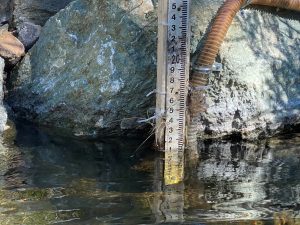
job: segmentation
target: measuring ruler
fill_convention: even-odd
[[[189,22],[190,0],[168,0],[164,2],[160,2],[161,6],[168,12],[160,12],[161,17],[159,21],[161,28],[159,35],[159,49],[158,53],[163,55],[165,61],[159,62],[158,60],[158,89],[157,98],[162,104],[158,106],[160,109],[164,107],[165,117],[164,143],[165,155],[165,163],[164,176],[166,185],[179,183],[183,178],[185,137],[186,105],[188,90],[189,71],[190,59],[190,29]],[[165,95],[161,96],[161,90],[164,90]]]

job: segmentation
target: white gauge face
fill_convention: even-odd
[[[189,8],[189,0],[169,0],[168,5],[168,20],[167,43],[167,70],[165,79],[166,87],[166,97],[165,102],[166,106],[165,113],[166,111],[165,149],[165,182],[167,185],[180,182],[183,178],[183,170],[185,139],[186,107],[188,88],[190,56],[190,43]]]

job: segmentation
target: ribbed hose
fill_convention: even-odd
[[[243,7],[249,1],[245,0],[227,0],[222,6],[219,10],[216,17],[214,22],[207,36],[206,42],[195,64],[196,67],[211,67],[214,62],[220,47],[223,42],[229,28],[235,16],[242,6]],[[198,129],[197,117],[201,112],[205,112],[207,108],[205,97],[205,91],[200,87],[206,86],[208,82],[208,75],[204,73],[198,72],[196,70],[192,72],[190,81],[191,91],[189,97],[189,114],[187,136],[188,147],[193,146],[196,141],[197,143],[197,127]],[[269,6],[293,10],[300,11],[300,0],[253,0],[249,2],[252,4]]]
[[[251,3],[251,4],[262,5],[274,7],[287,9],[291,10],[300,11],[300,1],[298,0],[252,0]]]

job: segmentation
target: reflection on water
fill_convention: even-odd
[[[6,137],[3,145],[0,145],[0,224],[12,225],[17,224],[116,224],[154,224],[160,223],[171,224],[224,225],[229,224],[250,225],[300,225],[300,135],[292,137],[284,137],[256,143],[209,142],[199,143],[197,150],[188,154],[186,158],[185,181],[177,186],[163,186],[163,155],[154,152],[147,147],[132,155],[142,140],[111,140],[85,141],[47,133],[27,125],[18,125],[16,136]]]

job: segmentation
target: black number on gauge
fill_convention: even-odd
[[[178,64],[180,61],[180,56],[178,55],[172,55],[172,64]]]

